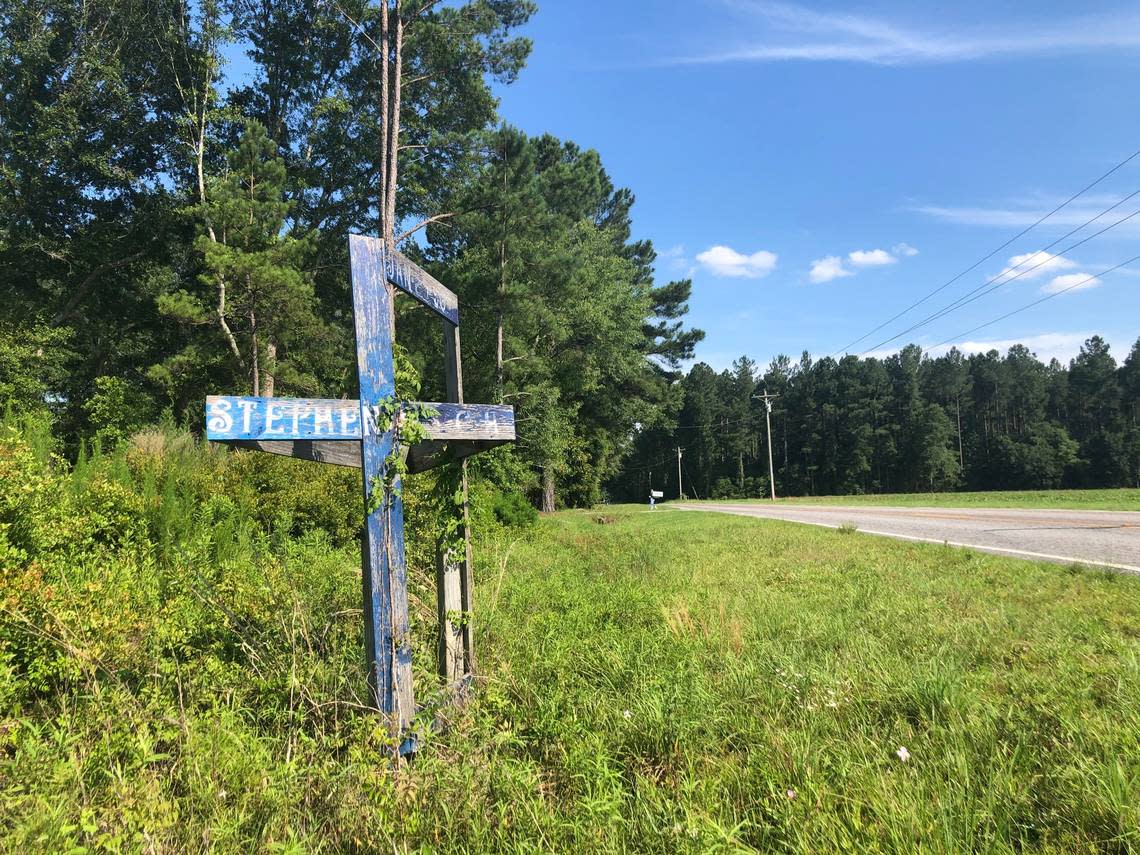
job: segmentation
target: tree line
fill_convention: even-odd
[[[85,438],[119,442],[140,425],[164,417],[200,430],[204,397],[212,393],[342,397],[356,395],[347,241],[349,232],[377,235],[425,266],[461,297],[466,399],[515,405],[520,441],[479,461],[485,475],[527,493],[545,508],[596,501],[629,452],[636,425],[666,419],[673,386],[702,333],[682,326],[691,284],[655,282],[653,246],[631,238],[633,193],[612,183],[597,153],[551,136],[530,137],[502,122],[491,84],[512,82],[523,69],[532,45],[516,31],[536,12],[531,0],[194,0],[0,0],[0,337],[0,404],[18,408],[49,407],[73,450]],[[397,303],[398,363],[422,400],[444,399],[439,322],[408,300]]]
[[[1103,339],[1094,335],[1067,366],[1054,359],[1045,364],[1022,345],[967,356],[955,348],[939,358],[926,355],[914,344],[887,358],[813,359],[805,352],[797,363],[781,355],[763,370],[745,356],[720,374],[704,363],[695,364],[679,382],[673,419],[643,427],[621,476],[610,485],[613,495],[641,500],[652,486],[672,498],[678,494],[676,450],[683,447],[681,480],[685,494],[702,498],[767,496],[769,480],[764,407],[757,394],[775,394],[771,416],[772,454],[778,491],[786,496],[925,491],[1140,486],[1140,339],[1119,365]]]
[[[745,357],[721,375],[702,363],[682,371],[704,333],[685,325],[690,281],[657,282],[651,242],[632,239],[633,192],[613,184],[598,153],[549,135],[530,136],[504,123],[491,87],[522,74],[532,45],[517,31],[536,11],[531,0],[0,0],[0,406],[48,408],[72,452],[86,439],[117,443],[145,424],[165,417],[200,431],[204,397],[214,393],[339,397],[356,395],[347,242],[349,232],[376,235],[422,264],[461,297],[466,399],[514,405],[520,441],[474,462],[484,476],[525,493],[544,509],[646,494],[650,484],[676,490],[675,448],[684,446],[689,492],[699,495],[759,495],[768,478],[758,388],[779,394],[773,413],[773,449],[780,490],[791,494],[1137,483],[1137,353],[1117,366],[1104,343],[1093,338],[1069,367],[1041,364],[1027,351],[929,359],[913,346],[886,360],[779,358],[763,373]],[[445,397],[439,321],[410,301],[397,302],[397,355],[404,387],[426,401]]]

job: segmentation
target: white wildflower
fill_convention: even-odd
[[[791,800],[795,798],[797,794],[795,789],[790,788],[786,790],[786,795],[787,799]]]
[[[626,720],[630,720],[632,717],[632,712],[628,709],[623,712],[623,716]]]
[[[900,746],[896,752],[895,752],[899,758],[901,762],[908,762],[911,756],[910,752],[908,750],[905,746]]]

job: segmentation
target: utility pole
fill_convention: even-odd
[[[678,483],[678,499],[683,501],[684,497],[681,473],[682,462],[681,464],[683,448],[677,446]]]
[[[775,503],[776,497],[774,475],[773,454],[772,449],[771,436],[770,415],[772,411],[772,401],[780,395],[771,395],[766,393],[762,395],[754,395],[753,399],[763,400],[766,408],[767,447],[769,464],[770,482],[771,500]]]

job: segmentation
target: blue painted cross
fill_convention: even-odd
[[[514,416],[510,406],[463,405],[457,297],[411,261],[374,238],[351,235],[350,249],[360,400],[302,399],[212,396],[206,402],[207,436],[209,440],[295,457],[362,468],[366,513],[363,563],[364,610],[369,678],[377,707],[389,716],[394,736],[407,734],[415,711],[411,667],[403,515],[398,479],[385,479],[393,451],[407,454],[408,472],[419,472],[515,439]],[[426,404],[435,414],[424,423],[428,439],[408,449],[400,449],[396,426],[381,416],[379,403],[395,398],[393,351],[394,314],[389,284],[406,292],[443,318],[449,402]],[[437,575],[440,627],[440,671],[450,687],[470,674],[473,667],[469,620],[455,620],[456,613],[470,614],[470,550],[465,501],[460,513],[466,555],[458,556],[441,553]],[[373,501],[373,488],[384,491]]]

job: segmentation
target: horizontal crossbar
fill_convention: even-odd
[[[354,264],[359,264],[362,270],[370,272],[375,280],[379,277],[374,265],[375,259],[382,258],[384,267],[383,278],[441,316],[454,326],[459,325],[458,298],[454,293],[424,270],[397,250],[384,248],[383,241],[379,238],[350,234],[350,250]]]
[[[209,396],[206,403],[207,438],[213,441],[333,441],[360,440],[362,436],[360,405],[356,399],[302,399],[235,396]],[[436,414],[425,421],[424,426],[429,439],[438,441],[471,440],[507,442],[515,439],[513,407],[500,405],[443,403],[425,403]],[[371,435],[376,431],[375,408],[365,420],[363,433]]]

